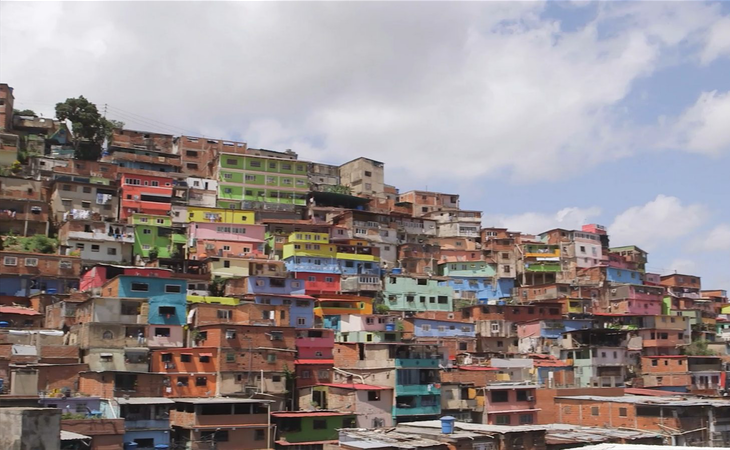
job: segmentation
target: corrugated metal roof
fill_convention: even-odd
[[[334,411],[288,411],[284,412],[272,412],[270,416],[277,417],[287,418],[302,417],[316,417],[339,416],[354,416],[356,413],[346,413]]]
[[[171,399],[163,397],[135,397],[125,398],[119,397],[115,399],[119,405],[141,405],[164,404],[173,404],[176,402]]]

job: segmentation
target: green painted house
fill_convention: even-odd
[[[131,217],[131,221],[134,226],[134,234],[135,238],[134,249],[134,256],[138,255],[144,258],[149,258],[150,253],[153,249],[157,249],[157,257],[163,259],[169,259],[177,256],[184,257],[185,253],[184,249],[186,241],[186,236],[183,230],[178,227],[173,227],[170,216],[162,216],[143,214],[135,214]]]
[[[277,430],[276,448],[292,448],[286,444],[306,445],[310,443],[321,446],[324,441],[337,441],[339,428],[354,428],[356,424],[356,413],[329,411],[282,411],[271,413],[271,419]]]
[[[309,191],[308,172],[308,163],[303,161],[226,153],[222,153],[219,158],[218,175],[218,206],[226,208],[237,207],[243,201],[306,206],[307,195]]]

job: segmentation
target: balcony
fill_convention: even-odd
[[[134,234],[131,232],[117,235],[108,233],[107,231],[95,231],[91,232],[75,231],[71,231],[67,233],[69,239],[73,239],[97,241],[130,243],[131,244],[135,243]]]
[[[405,395],[413,395],[417,396],[432,395],[441,395],[441,389],[434,386],[434,384],[418,385],[404,385],[396,384],[395,391],[396,396]]]
[[[399,358],[395,359],[396,368],[438,368],[439,366],[440,359],[436,358],[430,358],[408,359]]]
[[[367,291],[378,292],[382,290],[382,285],[379,277],[375,276],[352,276],[341,279],[341,287],[342,291],[349,292]]]
[[[119,314],[119,323],[124,324],[147,324],[147,318],[145,315],[137,314],[132,315],[124,314]]]
[[[561,271],[561,264],[537,264],[531,263],[533,264],[525,264],[525,271],[530,272],[546,272],[555,273]]]
[[[442,409],[453,410],[477,410],[478,406],[476,400],[469,400],[453,399],[448,400],[442,400]]]
[[[413,407],[397,406],[393,408],[393,415],[396,416],[428,415],[439,415],[441,412],[441,408],[439,404],[434,406],[415,406]]]
[[[560,250],[556,249],[551,251],[541,252],[526,252],[524,255],[525,258],[537,258],[538,260],[541,258],[560,258],[561,254]]]
[[[152,429],[169,430],[170,426],[169,419],[135,419],[134,416],[127,416],[125,419],[125,430],[148,430]]]

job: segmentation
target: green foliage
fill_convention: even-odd
[[[716,353],[708,348],[708,341],[704,340],[698,340],[693,342],[684,348],[684,354],[691,356],[714,356]]]
[[[78,420],[87,419],[87,415],[80,413],[63,413],[61,417],[62,420]]]
[[[82,96],[76,98],[69,98],[64,102],[56,104],[55,110],[57,118],[62,121],[70,120],[72,127],[74,148],[76,149],[76,159],[95,160],[100,156],[101,146],[105,139],[111,136],[112,131],[115,127],[124,126],[122,122],[106,120],[99,112],[96,105]]]
[[[375,313],[378,314],[387,314],[390,310],[390,308],[386,305],[381,303],[376,305],[375,306]]]
[[[57,241],[44,235],[34,235],[34,236],[23,239],[23,249],[26,251],[35,253],[54,254],[56,251],[57,245]]]
[[[328,186],[326,189],[327,192],[335,193],[340,194],[351,195],[352,193],[351,188],[348,186],[341,185],[337,185],[335,186]]]
[[[226,279],[219,277],[215,277],[209,285],[209,291],[211,296],[221,297],[225,296],[225,287]]]
[[[153,247],[153,248],[149,250],[148,256],[151,261],[156,261],[158,258],[159,254],[159,250],[155,247]]]
[[[21,110],[14,110],[13,114],[15,115],[26,116],[33,116],[37,117],[37,114],[33,111],[29,109],[25,109]]]

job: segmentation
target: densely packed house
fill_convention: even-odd
[[[385,163],[361,157],[338,166],[300,160],[296,153],[249,148],[245,142],[115,129],[98,161],[75,159],[68,128],[57,120],[12,115],[13,92],[0,84],[0,164],[11,167],[22,150],[28,159],[0,176],[0,407],[39,406],[61,409],[62,449],[258,449],[391,448],[558,449],[599,442],[730,446],[730,401],[725,401],[730,308],[725,290],[703,289],[699,275],[647,273],[648,254],[632,242],[610,243],[608,229],[593,223],[576,230],[552,229],[536,235],[482,226],[481,212],[462,208],[459,195],[415,190],[406,192],[385,183]]]

